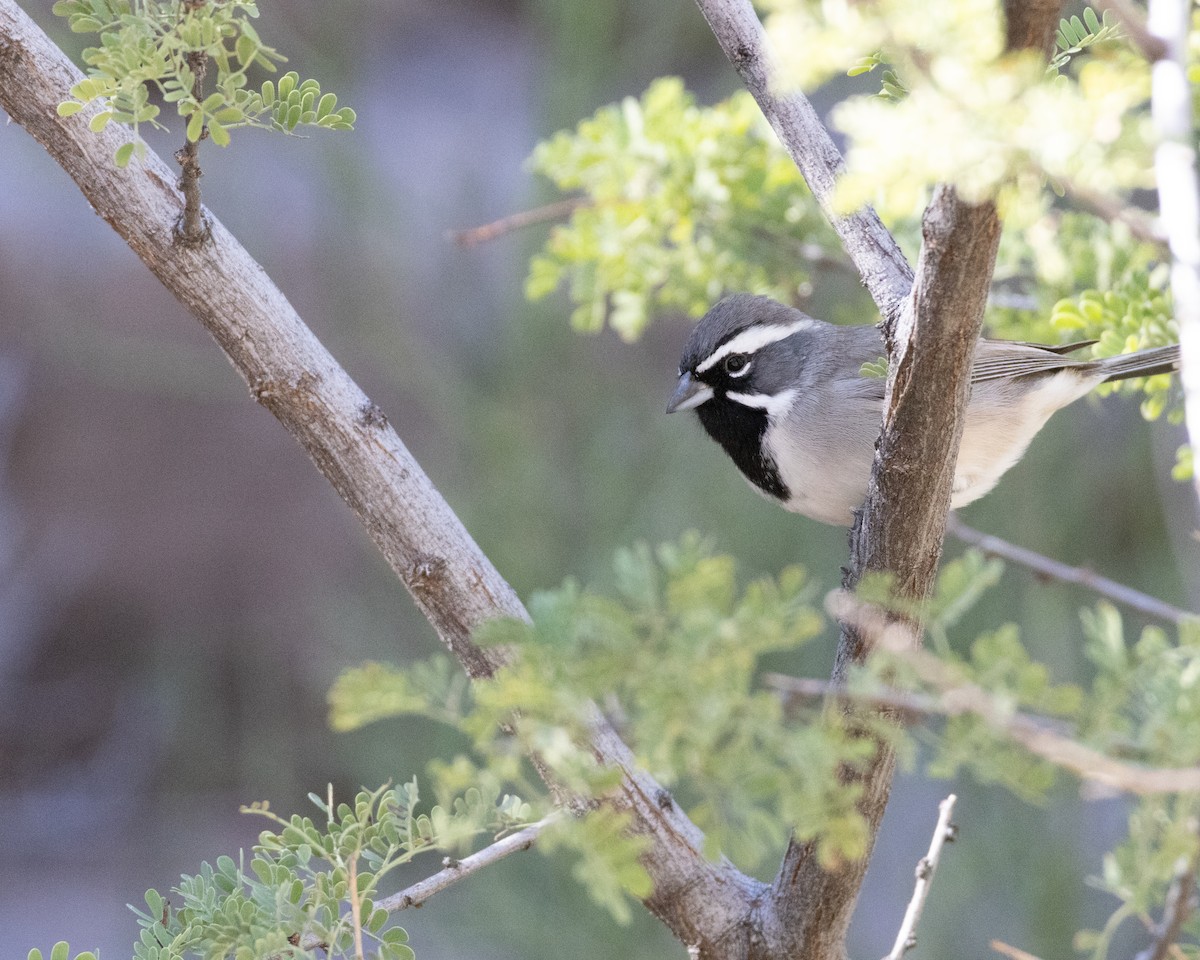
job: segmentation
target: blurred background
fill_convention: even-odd
[[[402,662],[438,651],[439,642],[334,492],[242,383],[198,324],[165,292],[24,130],[0,125],[0,810],[0,960],[64,939],[111,960],[127,956],[137,931],[126,905],[220,855],[250,846],[265,823],[238,813],[238,804],[265,799],[279,812],[307,811],[306,794],[406,778],[462,745],[428,721],[386,722],[346,736],[327,730],[325,693],[341,669],[370,658]],[[281,286],[301,315],[384,411],[485,551],[524,597],[569,575],[604,583],[614,548],[700,529],[737,558],[747,578],[800,561],[825,588],[837,585],[846,556],[845,532],[783,514],[751,492],[693,419],[662,415],[688,321],[669,318],[636,345],[570,331],[565,297],[529,306],[521,292],[528,257],[545,236],[542,226],[464,250],[447,235],[553,199],[521,166],[537,140],[666,74],[680,74],[706,104],[738,87],[691,0],[492,0],[364,0],[352,6],[284,1],[263,4],[260,35],[359,112],[356,132],[298,139],[241,131],[229,151],[204,151],[204,200]],[[992,787],[925,780],[919,767],[900,775],[854,927],[851,953],[881,955],[890,945],[945,792],[958,791],[961,839],[945,862],[921,931],[920,956],[986,955],[993,936],[1047,957],[1069,954],[1074,929],[1101,923],[1112,906],[1082,883],[1124,823],[1120,802],[1084,803],[1068,785],[1045,807],[1031,807]],[[1181,436],[1169,426],[1141,422],[1132,403],[1114,399],[1061,413],[995,493],[963,514],[974,526],[1194,609],[1200,583],[1189,491],[1166,478]],[[420,958],[683,957],[686,953],[643,910],[623,929],[589,902],[562,861],[524,853],[442,894],[403,921]],[[964,637],[1009,619],[1023,623],[1029,644],[1064,681],[1083,674],[1077,611],[1089,595],[1012,569],[961,630]],[[863,298],[838,273],[817,284],[808,311],[830,317]],[[50,0],[24,0],[28,13],[74,56],[87,43],[50,14]],[[836,633],[827,636],[786,668],[817,677],[828,673]],[[179,127],[151,144],[167,157],[183,139]],[[407,880],[437,869],[434,858],[415,864]],[[1144,621],[1126,616],[1131,637]]]

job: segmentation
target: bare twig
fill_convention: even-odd
[[[203,127],[196,142],[185,136],[185,145],[174,155],[181,169],[178,185],[185,199],[184,207],[176,229],[178,243],[195,246],[211,240],[211,231],[203,215],[199,182],[203,174],[199,164],[199,142],[207,137],[207,127]],[[204,100],[204,85],[209,57],[202,51],[187,54],[186,58],[193,75],[192,97],[198,104]],[[196,0],[185,5],[185,11],[203,6],[207,0]]]
[[[528,850],[543,831],[559,819],[561,815],[553,814],[521,830],[499,840],[485,848],[460,860],[447,861],[445,869],[394,894],[378,901],[378,906],[390,912],[411,908],[420,907],[434,895],[459,881],[516,852]]]
[[[1163,916],[1155,932],[1154,942],[1148,948],[1137,955],[1135,960],[1165,960],[1179,937],[1182,927],[1195,905],[1197,872],[1200,867],[1200,843],[1190,856],[1180,858],[1176,864],[1175,873],[1166,897]]]
[[[951,716],[974,713],[993,729],[1037,756],[1074,773],[1082,779],[1105,788],[1146,796],[1164,793],[1200,792],[1200,766],[1177,768],[1156,768],[1120,761],[1048,727],[1038,719],[1013,712],[978,684],[966,682],[953,666],[914,645],[911,628],[901,623],[888,620],[883,612],[840,590],[827,596],[826,609],[840,620],[851,623],[869,638],[873,646],[897,657],[913,670],[918,679],[938,692],[941,712]]]
[[[1191,0],[1149,0],[1148,31],[1162,43],[1165,50],[1152,66],[1151,113],[1159,138],[1154,161],[1160,216],[1168,239],[1171,256],[1170,284],[1181,344],[1181,375],[1189,437],[1193,448],[1200,451],[1200,183],[1197,178],[1197,161],[1194,143],[1191,88],[1188,80],[1187,43],[1192,5]],[[1194,476],[1194,488],[1200,497],[1200,469]]]
[[[348,896],[350,901],[356,960],[364,960],[362,926],[361,898],[357,889],[357,863],[361,850],[356,847],[350,858],[348,868]]]
[[[1001,954],[1014,960],[1042,960],[1035,955],[1001,941],[992,939],[990,943],[991,948],[996,952]]]
[[[944,716],[946,712],[935,698],[889,688],[867,691],[850,691],[844,686],[829,680],[799,677],[776,673],[765,673],[762,678],[764,685],[778,692],[782,697],[785,709],[804,703],[827,699],[839,701],[854,701],[889,713],[904,723],[914,723],[929,717]]]
[[[921,917],[940,859],[944,844],[955,839],[956,831],[950,820],[957,798],[955,794],[949,794],[939,805],[939,816],[928,852],[919,862],[916,869],[916,882],[913,895],[908,906],[892,950],[883,960],[901,960],[905,953],[916,945],[916,929]]]
[[[1068,180],[1062,180],[1061,184],[1067,195],[1085,210],[1102,219],[1111,223],[1118,222],[1124,224],[1137,239],[1160,246],[1167,245],[1168,239],[1157,219],[1138,207],[1127,204],[1111,196],[1085,188]]]
[[[952,514],[947,524],[947,532],[963,542],[1000,559],[1026,567],[1039,576],[1084,587],[1107,598],[1150,616],[1178,624],[1195,619],[1200,615],[1179,608],[1081,567],[1074,567],[967,526]]]
[[[449,232],[448,236],[458,247],[469,248],[497,238],[508,233],[536,224],[562,220],[581,207],[591,206],[593,202],[590,198],[581,196],[568,198],[532,209],[518,212],[486,224],[470,228]]]

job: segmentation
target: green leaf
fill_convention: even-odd
[[[83,109],[84,104],[73,100],[59,103],[56,109],[58,116],[63,117],[68,117],[76,114]]]
[[[50,956],[50,960],[69,960],[69,944],[65,941],[59,941],[52,948]]]
[[[214,118],[208,125],[208,131],[214,143],[220,147],[225,147],[229,145],[230,141],[230,135],[224,126]]]
[[[197,109],[191,115],[187,125],[186,134],[188,141],[195,143],[199,141],[203,133],[204,121],[204,117],[203,112]]]
[[[135,146],[135,142],[128,142],[118,147],[114,153],[114,162],[117,168],[123,169],[127,166],[134,153]]]
[[[92,132],[97,133],[103,131],[108,124],[113,118],[113,113],[110,111],[104,111],[93,116],[89,122],[89,127]]]

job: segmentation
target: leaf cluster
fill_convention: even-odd
[[[571,321],[578,330],[594,332],[608,325],[626,340],[638,338],[655,312],[673,309],[697,317],[726,290],[751,290],[793,303],[810,281],[806,261],[827,259],[840,262],[843,256],[794,165],[767,126],[749,94],[742,92],[710,107],[699,107],[678,78],[656,79],[641,97],[603,108],[572,131],[562,131],[537,146],[528,163],[531,170],[550,179],[562,191],[582,191],[588,201],[576,209],[568,224],[553,229],[544,250],[533,257],[525,290],[530,299],[542,298],[565,282],[575,305]]]
[[[1110,290],[1088,289],[1055,304],[1050,321],[1060,330],[1099,341],[1091,349],[1095,357],[1108,357],[1136,350],[1178,342],[1179,332],[1168,289],[1169,275],[1166,264],[1149,271],[1142,270],[1126,273]],[[1099,387],[1100,394],[1122,390],[1143,392],[1142,413],[1148,419],[1156,419],[1166,408],[1174,392],[1175,380],[1170,375],[1161,374],[1139,381],[1121,381]],[[1182,408],[1173,412],[1172,422],[1181,422]]]
[[[205,957],[226,957],[250,960],[274,956],[303,958],[354,957],[356,939],[362,937],[366,956],[380,960],[412,960],[406,930],[391,924],[388,910],[378,903],[381,880],[425,850],[458,850],[481,833],[496,835],[528,824],[531,808],[516,797],[469,790],[448,804],[419,813],[416,779],[400,786],[360,792],[350,805],[309,795],[322,816],[281,818],[259,803],[242,810],[272,819],[277,829],[263,831],[249,858],[219,857],[214,866],[204,862],[196,875],[184,876],[172,892],[176,901],[150,889],[145,896],[145,910],[132,906],[142,932],[134,950],[135,960],[182,960]]]
[[[1123,37],[1111,10],[1105,9],[1102,18],[1098,17],[1094,9],[1089,6],[1084,8],[1082,21],[1078,15],[1062,19],[1055,35],[1056,50],[1051,59],[1048,69],[1056,73],[1062,70],[1073,57],[1095,44]]]
[[[920,733],[931,749],[930,773],[949,778],[966,769],[982,782],[996,782],[1030,801],[1042,800],[1058,779],[1058,767],[1028,752],[1005,734],[1004,723],[1019,712],[1049,730],[1119,760],[1152,768],[1188,768],[1200,762],[1200,619],[1182,624],[1174,642],[1159,626],[1146,627],[1135,642],[1128,642],[1120,613],[1106,602],[1082,613],[1085,653],[1096,670],[1088,687],[1054,682],[1046,666],[1030,658],[1015,624],[1007,624],[974,638],[963,655],[935,642],[945,672],[937,683],[923,681],[904,656],[875,655],[851,680],[851,689],[863,698],[879,694],[881,685],[918,694],[931,704],[929,717],[947,714],[939,729],[928,723]],[[1115,930],[1128,918],[1140,918],[1151,927],[1176,873],[1196,861],[1200,845],[1200,799],[1193,795],[1141,797],[1130,809],[1127,837],[1104,858],[1102,875],[1090,881],[1120,901],[1104,929],[1081,931],[1076,945],[1102,960]],[[980,559],[968,554],[945,569],[930,614],[936,636],[971,597]],[[965,712],[957,706],[966,690],[987,702]],[[1200,939],[1200,924],[1194,916],[1184,930]],[[878,600],[878,585],[868,586],[867,600]]]
[[[72,116],[97,99],[105,104],[88,122],[97,133],[113,121],[133,125],[135,140],[119,147],[113,159],[121,168],[145,148],[136,133],[141,122],[161,127],[157,119],[161,109],[151,95],[174,105],[179,116],[186,119],[186,138],[195,144],[207,133],[218,146],[228,146],[231,129],[247,125],[291,133],[300,125],[351,130],[356,116],[350,107],[337,108],[337,95],[322,92],[318,82],[289,71],[276,84],[267,80],[256,90],[250,88],[248,73],[254,66],[271,72],[286,58],[262,42],[250,20],[258,16],[257,4],[243,0],[214,2],[190,0],[57,0],[53,12],[67,18],[72,32],[100,34],[100,45],[83,50],[88,76],[71,88],[72,99],[59,104],[59,116]],[[215,69],[214,92],[206,95],[199,80]]]
[[[473,690],[474,700],[458,722],[492,770],[511,775],[511,756],[529,750],[572,790],[594,794],[612,786],[612,772],[597,769],[589,753],[578,748],[598,703],[650,772],[673,791],[674,798],[707,833],[714,856],[722,852],[753,868],[775,854],[793,831],[802,840],[815,839],[826,862],[863,855],[868,836],[855,809],[856,788],[844,783],[838,771],[868,761],[875,743],[860,727],[849,731],[838,713],[803,724],[788,723],[780,699],[757,684],[760,657],[794,651],[817,634],[821,625],[804,572],[797,567],[739,589],[733,561],[693,535],[653,550],[643,544],[617,553],[611,594],[586,590],[573,581],[530,600],[531,623],[500,621],[483,625],[477,639],[517,651],[515,662],[492,681]],[[372,668],[343,679],[332,699],[339,722],[353,717],[348,701],[378,682],[356,719],[379,715],[379,703],[444,718],[445,689],[434,688],[427,699],[414,695],[415,685],[393,672]],[[473,765],[460,762],[441,769],[441,774],[472,775]]]
[[[54,945],[49,956],[49,960],[71,960],[70,945],[65,941],[59,941]],[[85,951],[75,955],[73,960],[97,960],[96,954],[91,951]],[[34,948],[27,954],[27,960],[43,960],[43,955],[40,949]]]

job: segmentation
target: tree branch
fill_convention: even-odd
[[[1018,713],[977,684],[965,681],[952,666],[918,647],[910,625],[892,620],[882,610],[863,603],[848,592],[830,594],[826,604],[831,614],[850,624],[869,638],[873,647],[886,651],[904,662],[920,681],[939,692],[938,710],[949,716],[974,714],[995,731],[1037,756],[1107,790],[1118,790],[1142,796],[1166,793],[1200,792],[1200,766],[1176,768],[1154,768],[1118,760],[1047,726],[1042,720]]]
[[[1197,178],[1196,148],[1194,144],[1191,89],[1188,81],[1187,44],[1192,4],[1189,0],[1150,0],[1147,25],[1150,33],[1163,45],[1163,53],[1152,66],[1151,113],[1159,139],[1154,161],[1160,216],[1171,254],[1170,284],[1180,336],[1182,381],[1189,438],[1193,449],[1200,450],[1200,183]],[[1194,488],[1200,497],[1200,470],[1195,471]]]
[[[558,814],[554,814],[495,842],[483,849],[460,860],[447,859],[443,870],[402,890],[395,894],[380,900],[376,905],[390,912],[421,906],[433,896],[455,883],[512,854],[529,849],[544,830],[562,817]]]
[[[763,30],[750,0],[696,0],[699,7],[727,58],[739,75],[805,179],[827,220],[833,227],[884,318],[894,317],[912,285],[912,270],[897,244],[873,210],[868,207],[845,216],[834,209],[832,202],[836,179],[844,169],[844,161],[807,97],[800,92],[781,94],[772,88],[773,69]]]
[[[529,618],[514,591],[491,565],[375,405],[319,342],[261,268],[211,213],[212,242],[195,249],[175,243],[173,227],[185,205],[171,170],[151,150],[144,161],[118,171],[110,159],[132,132],[114,122],[98,135],[88,131],[88,121],[98,106],[69,118],[58,118],[56,108],[82,74],[12,0],[0,0],[0,106],[32,135],[78,184],[89,202],[166,286],[206,327],[259,401],[293,434],[352,510],[458,661],[472,678],[488,678],[502,665],[500,656],[473,644],[469,635],[481,622],[498,617]],[[709,862],[701,833],[653,778],[637,769],[627,746],[595,710],[589,747],[599,763],[619,769],[622,780],[606,802],[631,815],[632,829],[648,841],[643,862],[656,887],[647,904],[683,942],[704,944],[704,956],[721,956],[715,944],[748,938],[743,918],[764,886],[740,873],[727,861]]]
[[[1181,857],[1176,865],[1175,874],[1167,894],[1164,913],[1151,946],[1137,955],[1135,960],[1166,960],[1171,948],[1179,938],[1182,927],[1193,909],[1196,890],[1197,871],[1200,867],[1200,844],[1189,857]]]
[[[1199,618],[1200,614],[1192,613],[1080,567],[1073,567],[991,535],[980,532],[964,524],[953,513],[948,520],[947,532],[963,542],[975,547],[986,554],[1026,567],[1039,576],[1084,587],[1100,595],[1150,616],[1178,624]]]
[[[458,247],[467,248],[484,243],[506,234],[532,225],[564,219],[581,207],[590,206],[593,202],[587,197],[570,197],[546,205],[515,213],[492,222],[474,227],[450,232],[449,237]]]
[[[916,869],[916,882],[914,891],[892,949],[884,960],[901,960],[905,953],[916,945],[916,928],[920,920],[940,859],[945,843],[953,841],[957,831],[950,821],[957,798],[954,794],[949,794],[939,805],[939,815],[928,853],[919,862]]]

